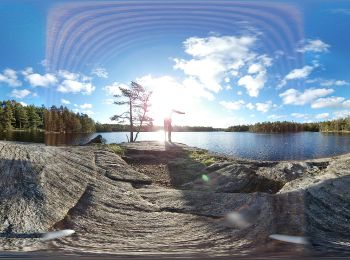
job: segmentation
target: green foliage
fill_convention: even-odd
[[[348,116],[348,117],[330,121],[320,123],[320,131],[325,132],[349,132],[350,130],[350,116]]]
[[[237,126],[232,126],[228,127],[226,131],[231,132],[244,132],[249,131],[249,125],[235,125]]]
[[[204,165],[209,166],[216,162],[217,160],[213,157],[209,157],[211,158],[204,159],[203,162]]]
[[[1,122],[1,130],[8,131],[13,129],[13,125],[15,124],[16,120],[14,114],[14,104],[10,101],[3,101],[1,104],[0,120]]]
[[[120,155],[121,156],[125,154],[125,148],[121,147],[120,145],[114,144],[110,144],[106,146],[110,149],[110,150],[116,154]]]
[[[244,125],[232,126],[227,129],[227,131],[238,132],[246,131],[267,133],[294,132],[308,131],[315,132],[321,131],[324,132],[345,132],[350,131],[350,116],[347,117],[330,121],[310,123],[300,123],[284,121],[282,122],[279,121],[275,122],[269,122],[257,123],[253,125]]]
[[[203,165],[208,166],[218,161],[219,159],[216,158],[209,154],[207,151],[203,150],[197,150],[189,152],[188,157],[193,160],[205,164]]]
[[[45,130],[49,132],[54,132],[77,133],[89,133],[95,131],[95,123],[87,114],[74,113],[70,111],[65,107],[62,106],[58,108],[56,106],[52,106],[51,108],[46,110],[44,118],[45,118]]]
[[[58,108],[54,106],[47,110],[44,106],[38,107],[33,105],[25,106],[13,100],[9,101],[4,101],[0,102],[0,131],[9,131],[17,129],[20,130],[44,130],[52,132],[95,132],[95,122],[85,114],[77,114],[70,111],[65,107]]]

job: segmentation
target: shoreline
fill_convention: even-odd
[[[267,163],[290,162],[300,162],[324,160],[330,160],[341,157],[349,155],[350,157],[350,152],[343,153],[331,156],[319,157],[315,158],[297,159],[270,160],[254,159],[247,158],[235,156],[224,154],[217,152],[212,151],[202,148],[196,147],[192,147],[199,150],[203,150],[207,152],[213,156],[221,158],[226,158],[230,160],[233,160],[245,162]],[[41,145],[51,147],[85,147],[90,145],[68,145],[64,144],[56,145],[48,145],[44,143],[35,142],[19,141],[4,140],[0,140],[0,142],[5,142],[17,144],[28,144]],[[106,146],[113,145],[117,145],[119,146],[126,143],[127,145],[127,142],[123,142],[119,143],[99,144],[98,145]],[[161,144],[166,142],[162,141],[137,141],[134,143],[149,142],[157,142]]]

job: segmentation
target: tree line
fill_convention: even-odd
[[[50,108],[46,108],[43,106],[38,107],[33,105],[25,106],[20,103],[13,100],[0,101],[0,131],[25,130],[43,130],[51,132],[95,132],[95,123],[87,114],[74,113],[67,108],[62,106],[60,107],[53,106]]]
[[[129,125],[121,124],[106,124],[96,123],[96,132],[126,132],[130,130],[130,126]],[[176,132],[206,132],[221,131],[225,129],[220,128],[207,127],[201,126],[179,126],[175,125],[174,127],[173,125],[173,131]],[[151,132],[163,130],[163,126],[159,126],[151,124],[147,125],[145,125],[141,126],[140,131],[143,132]],[[134,131],[138,130],[136,129],[138,128],[134,127]]]
[[[44,128],[44,117],[45,107],[37,107],[32,105],[28,106],[24,106],[21,104],[13,100],[8,100],[0,102],[0,131],[10,131],[15,129],[19,129],[24,130],[31,129],[35,130]]]
[[[295,132],[309,131],[312,132],[346,132],[350,131],[350,115],[349,117],[329,121],[309,123],[301,123],[285,121],[270,122],[266,122],[258,123],[251,125],[241,125],[231,126],[226,129],[226,131],[233,132],[247,132],[272,133]]]
[[[74,113],[67,108],[62,106],[59,107],[53,106],[49,109],[45,110],[44,120],[45,122],[45,131],[51,132],[70,133],[88,133],[95,132],[96,130],[95,124],[94,120],[90,118],[87,114],[79,113]]]

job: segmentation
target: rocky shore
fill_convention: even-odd
[[[140,142],[118,146],[118,152],[113,146],[103,145],[55,147],[38,144],[6,142],[0,142],[0,249],[15,251],[57,251],[76,254],[155,255],[178,256],[193,256],[197,255],[218,256],[225,255],[278,256],[323,255],[350,256],[350,154],[329,158],[305,161],[269,162],[241,160],[215,155],[203,150],[176,143]],[[76,232],[71,236],[44,242],[32,235],[60,229],[72,229]],[[273,234],[305,237],[307,244],[286,243],[269,238]]]

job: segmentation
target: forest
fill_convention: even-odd
[[[50,108],[46,108],[43,106],[39,107],[33,105],[25,106],[20,103],[13,100],[9,100],[0,102],[0,131],[27,130],[40,130],[52,132],[78,133],[89,132],[95,132],[95,122],[85,114],[74,113],[65,107],[57,107],[53,106]]]
[[[120,124],[104,124],[96,123],[88,115],[80,113],[74,113],[67,108],[62,106],[58,107],[54,106],[47,108],[43,106],[38,107],[33,105],[25,106],[20,103],[13,100],[0,101],[0,131],[27,130],[39,130],[51,132],[70,133],[107,132],[122,132],[131,130],[128,125]],[[310,123],[300,123],[284,121],[257,123],[253,125],[241,125],[231,126],[226,129],[198,126],[173,126],[173,132],[207,132],[224,130],[230,132],[244,132],[248,131],[253,132],[269,133],[310,131],[315,132],[350,132],[350,115],[348,117],[329,121]],[[162,126],[155,126],[151,124],[142,126],[141,132],[159,131],[163,129]]]
[[[350,115],[348,117],[329,121],[310,123],[300,123],[284,121],[270,122],[257,123],[252,125],[241,125],[231,126],[226,129],[226,131],[231,132],[243,132],[250,131],[248,132],[270,133],[293,132],[309,131],[312,132],[350,132]]]

